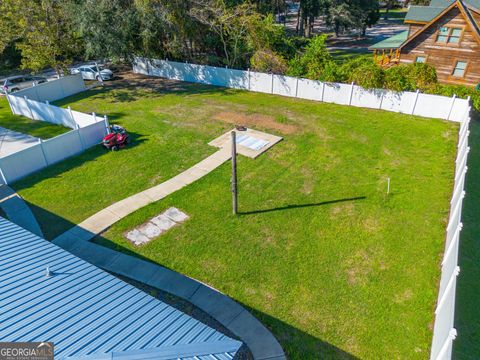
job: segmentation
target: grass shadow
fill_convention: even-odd
[[[480,114],[475,114],[470,126],[469,146],[471,150],[468,159],[468,170],[465,183],[465,190],[466,194],[463,205],[462,214],[463,227],[460,238],[459,257],[458,263],[461,269],[457,282],[455,309],[455,321],[454,326],[459,334],[453,343],[453,359],[480,359],[480,309],[479,305],[480,287],[480,223],[479,219],[480,187],[478,180],[480,176]]]
[[[366,199],[366,196],[359,196],[355,197],[340,199],[326,201],[314,203],[300,204],[293,204],[274,208],[255,210],[249,211],[239,212],[240,215],[248,215],[264,213],[271,212],[288,210],[300,208],[313,207],[332,204],[343,202],[353,201]]]

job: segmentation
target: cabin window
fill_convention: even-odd
[[[459,43],[462,30],[459,28],[452,28],[448,39],[448,43]]]
[[[457,61],[454,68],[453,72],[453,76],[459,77],[463,77],[464,76],[467,64],[467,62],[463,61]]]
[[[460,28],[440,27],[438,31],[437,37],[436,41],[442,43],[447,43],[456,44],[460,42],[460,40],[462,32],[462,28]]]
[[[426,61],[426,57],[424,56],[417,56],[415,62],[418,63],[425,63]]]
[[[437,38],[437,42],[447,42],[449,32],[449,28],[447,27],[441,27],[438,32]]]

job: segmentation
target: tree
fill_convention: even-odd
[[[224,0],[196,0],[190,12],[191,15],[202,24],[206,25],[213,32],[217,35],[222,46],[225,64],[231,67],[240,66],[247,59],[242,59],[242,55],[246,49],[246,42],[248,33],[251,28],[252,24],[258,22],[259,18],[259,14],[255,12],[250,4],[246,3],[232,7],[228,7]]]
[[[139,33],[139,23],[135,5],[133,0],[84,0],[75,4],[72,9],[72,13],[74,17],[76,25],[85,45],[85,54],[87,58],[109,58],[115,61],[121,59],[129,59],[135,52],[141,43],[141,39]]]
[[[311,39],[309,43],[306,47],[304,53],[291,60],[289,66],[288,75],[308,78],[313,79],[323,79],[323,74],[325,69],[333,60],[326,47],[326,35],[317,35]]]
[[[21,67],[35,71],[51,66],[60,74],[72,60],[74,55],[80,52],[81,48],[78,35],[74,28],[64,3],[53,0],[30,0],[26,3],[21,0],[5,0],[0,3],[2,18],[0,28],[3,37],[0,43],[1,51],[10,43],[16,40],[16,46],[21,52],[22,58]]]

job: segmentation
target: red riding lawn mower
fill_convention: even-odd
[[[103,139],[102,143],[105,148],[109,150],[116,151],[124,147],[131,142],[130,141],[129,135],[126,130],[126,129],[118,125],[111,125],[110,128],[110,133],[106,135]]]

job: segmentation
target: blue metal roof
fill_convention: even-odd
[[[54,342],[56,359],[201,359],[232,359],[242,343],[232,339],[170,306],[41,238],[0,217],[0,341],[35,342]],[[52,276],[46,276],[46,266],[53,272]]]

